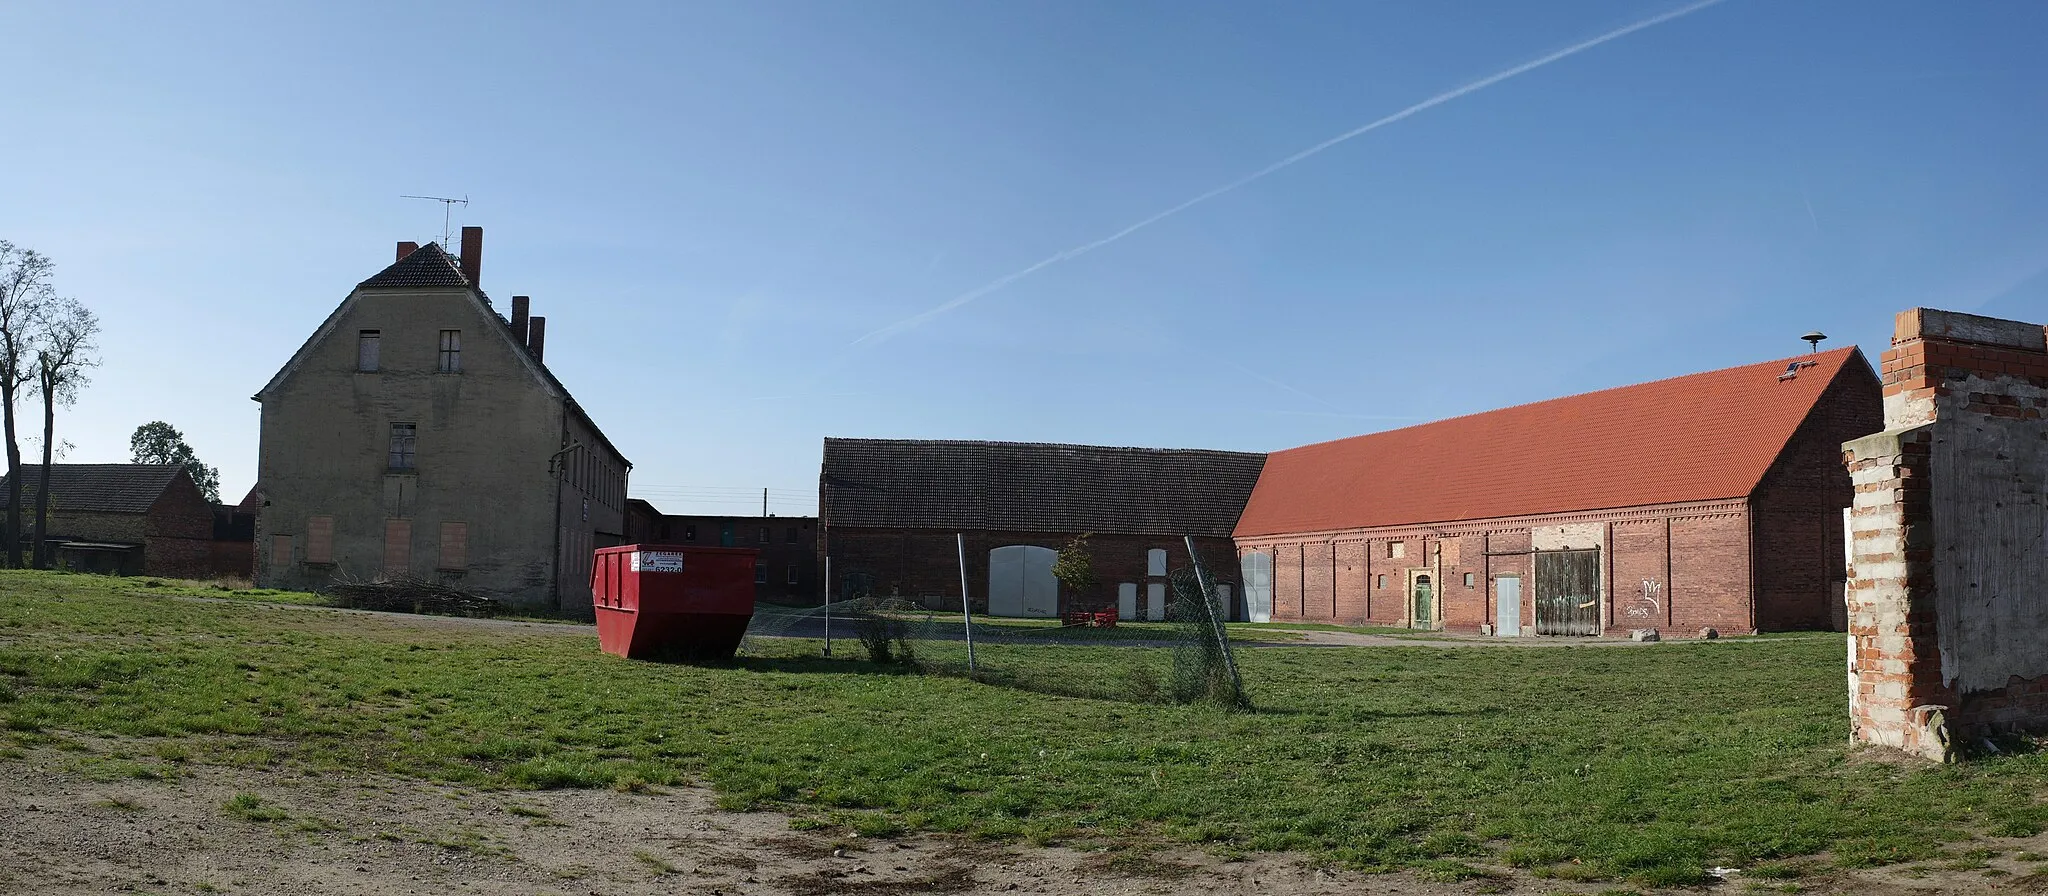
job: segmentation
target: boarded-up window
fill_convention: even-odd
[[[380,330],[360,330],[359,334],[358,351],[358,372],[375,372],[379,370],[380,340]]]
[[[387,519],[385,527],[385,538],[383,571],[388,576],[403,576],[409,574],[411,565],[410,556],[410,520],[402,519]]]
[[[332,563],[333,518],[329,516],[314,516],[308,518],[306,553],[305,559],[309,563]]]
[[[467,566],[467,527],[465,522],[443,522],[440,526],[440,544],[438,568],[444,570],[464,570]]]
[[[276,567],[289,566],[293,561],[292,535],[274,535],[272,541],[271,566]]]
[[[1154,576],[1162,576],[1166,574],[1167,552],[1163,549],[1148,549],[1147,554],[1147,575]]]

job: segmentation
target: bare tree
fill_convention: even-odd
[[[36,494],[33,558],[36,568],[47,569],[52,563],[47,541],[48,506],[53,458],[55,408],[60,405],[68,408],[75,403],[79,391],[89,383],[88,370],[99,365],[95,340],[99,327],[96,315],[74,298],[61,298],[45,303],[40,310],[32,341],[37,359],[35,388],[43,403],[42,458],[39,487]]]
[[[0,555],[9,567],[21,567],[21,458],[14,404],[36,375],[35,361],[31,354],[33,337],[41,307],[52,300],[53,292],[50,280],[54,265],[49,258],[33,250],[19,249],[13,244],[0,239],[0,418],[4,418],[4,432],[8,477],[4,526],[0,533],[6,543]]]

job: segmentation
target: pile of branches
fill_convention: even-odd
[[[334,605],[349,608],[391,612],[478,617],[494,616],[499,612],[499,601],[467,590],[424,579],[409,576],[389,579],[361,580],[340,578],[321,591]]]

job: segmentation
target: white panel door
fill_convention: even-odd
[[[1138,618],[1137,583],[1121,583],[1118,587],[1118,619],[1123,620],[1134,620]]]
[[[1269,554],[1254,552],[1244,556],[1241,566],[1245,587],[1245,610],[1249,622],[1262,623],[1271,622],[1272,596],[1272,558]]]
[[[1501,576],[1496,579],[1496,634],[1501,637],[1516,637],[1520,635],[1521,581],[1519,577]]]
[[[1165,596],[1166,588],[1163,583],[1151,583],[1147,585],[1146,612],[1145,619],[1152,621],[1162,621],[1165,617]]]
[[[1049,618],[1058,616],[1058,582],[1052,571],[1057,555],[1054,549],[1032,546],[1023,546],[1022,616]]]
[[[1022,616],[1024,603],[1024,546],[1006,546],[993,549],[989,554],[989,570],[988,611],[990,616],[1007,617]]]

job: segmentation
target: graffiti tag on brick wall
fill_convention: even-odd
[[[1625,615],[1631,618],[1652,618],[1662,614],[1662,608],[1658,598],[1663,585],[1655,579],[1644,579],[1641,584],[1641,600],[1624,608]]]

